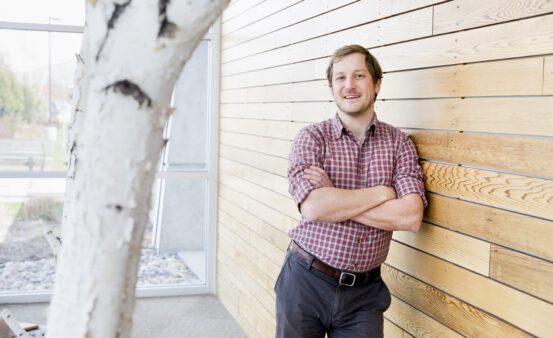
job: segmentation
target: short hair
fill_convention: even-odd
[[[338,49],[333,53],[331,57],[326,71],[328,83],[331,88],[332,86],[333,67],[334,63],[338,62],[346,56],[357,53],[361,54],[365,56],[365,62],[367,69],[371,75],[375,85],[382,77],[382,70],[377,59],[365,48],[359,45],[347,45]]]

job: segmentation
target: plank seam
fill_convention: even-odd
[[[527,333],[529,335],[534,336],[529,332],[503,319],[492,313],[472,304],[468,301],[453,295],[445,291],[434,285],[428,283],[392,265],[385,263],[384,264],[393,269],[406,275],[422,284],[427,285],[440,292],[449,296],[450,297],[468,305],[500,321],[516,328],[523,332]],[[436,320],[442,324],[448,326],[442,322],[438,319],[423,311],[417,308],[417,310]],[[412,306],[412,305],[402,298],[397,295],[394,295],[395,297]]]

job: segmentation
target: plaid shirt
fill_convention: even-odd
[[[336,188],[349,189],[357,189],[383,185],[394,187],[398,198],[409,193],[416,193],[420,195],[426,208],[427,202],[425,197],[424,180],[422,169],[418,162],[418,156],[415,146],[408,136],[395,127],[379,121],[375,116],[366,132],[365,142],[360,146],[353,134],[343,127],[337,113],[334,118],[303,128],[293,141],[289,158],[288,176],[289,180],[289,191],[298,207],[315,187],[307,180],[303,178],[304,169],[314,165],[324,169]],[[339,269],[357,272],[368,271],[382,264],[386,258],[393,232],[378,229],[350,220],[338,223],[308,222],[302,215],[299,225],[290,231],[289,236],[303,248],[327,264]]]

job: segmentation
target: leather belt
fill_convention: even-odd
[[[303,262],[320,271],[332,278],[340,285],[351,286],[363,284],[372,283],[376,278],[380,276],[380,266],[367,272],[348,272],[334,268],[321,261],[306,251],[293,241],[292,241],[289,247],[290,252],[293,254]]]

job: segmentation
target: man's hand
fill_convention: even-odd
[[[310,166],[310,168],[304,170],[304,178],[306,179],[317,188],[326,187],[334,187],[332,182],[324,170],[316,166]]]

